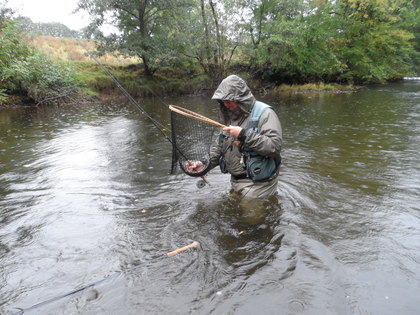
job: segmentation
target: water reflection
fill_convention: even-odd
[[[280,268],[282,273],[273,278],[269,274],[263,275],[267,284],[273,289],[282,289],[282,283],[274,278],[284,279],[290,276],[294,270],[295,258],[295,252],[288,247],[281,251],[282,242],[286,228],[280,223],[281,211],[277,198],[259,204],[241,203],[241,200],[230,195],[226,195],[215,196],[205,201],[201,198],[187,217],[172,224],[166,230],[167,237],[176,237],[180,239],[191,238],[200,242],[201,248],[197,258],[187,269],[186,273],[191,272],[193,277],[189,276],[188,281],[196,290],[191,297],[196,302],[195,310],[201,313],[216,312],[225,307],[224,302],[238,293],[247,291],[247,279],[254,276],[262,280],[259,275],[264,266],[274,261],[280,251],[289,258]],[[255,206],[264,206],[264,208],[256,209]],[[178,206],[182,208],[185,204]],[[257,210],[252,214],[253,210]]]

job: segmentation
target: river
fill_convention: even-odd
[[[353,93],[315,93],[290,96],[260,95],[259,99],[273,106],[281,120],[284,134],[283,164],[281,168],[278,199],[268,200],[262,210],[229,195],[229,177],[215,169],[208,175],[209,185],[199,190],[196,179],[183,174],[169,175],[172,147],[153,124],[129,102],[115,100],[99,104],[1,110],[0,119],[0,314],[11,314],[56,297],[57,299],[31,309],[30,314],[379,314],[420,314],[420,80],[368,87]],[[210,113],[215,105],[208,97],[165,98],[164,102],[182,106],[186,104],[202,114]],[[158,98],[139,101],[149,114],[170,129],[170,113]],[[169,258],[164,254],[195,241],[200,245]],[[106,280],[77,293],[64,295],[105,278]]]

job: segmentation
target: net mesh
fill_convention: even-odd
[[[190,176],[199,177],[204,175],[209,171],[210,163],[210,148],[212,144],[213,138],[220,128],[216,126],[188,117],[173,111],[171,111],[171,118],[172,140],[173,149],[172,160],[171,174],[175,174],[179,168],[185,173]],[[203,163],[203,167],[193,172],[188,170],[189,161],[200,161]]]

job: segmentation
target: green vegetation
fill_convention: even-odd
[[[201,75],[187,80],[171,69],[164,70],[152,77],[145,76],[141,66],[129,65],[103,64],[131,96],[136,97],[149,97],[159,95],[176,95],[191,94],[202,89],[204,79]],[[86,92],[90,95],[113,94],[120,93],[120,90],[110,77],[104,73],[103,69],[95,63],[89,62],[74,62],[78,81],[86,88]]]
[[[256,39],[252,52],[257,64],[256,69],[261,75],[277,82],[303,83],[312,82],[336,82],[366,84],[398,79],[414,71],[414,62],[413,34],[401,24],[407,20],[405,13],[407,9],[418,13],[418,2],[416,8],[413,1],[363,0],[321,1],[296,1],[296,10],[276,16],[272,19],[259,21],[260,28],[259,33],[271,35]],[[266,15],[270,12],[283,12],[279,6],[286,6],[284,1],[263,1],[271,6],[257,8],[254,12],[255,19],[261,15]]]
[[[223,77],[231,73],[237,73],[249,81],[284,90],[332,90],[341,88],[340,83],[346,89],[359,85],[377,83],[400,79],[405,76],[418,76],[420,72],[420,0],[161,0],[79,0],[78,9],[90,15],[92,24],[82,31],[85,36],[94,40],[79,40],[80,32],[71,31],[58,23],[35,24],[25,17],[14,18],[13,12],[0,3],[0,39],[2,49],[0,53],[0,102],[4,102],[9,94],[18,94],[37,104],[64,100],[75,93],[78,85],[84,86],[91,94],[116,92],[116,86],[100,67],[85,55],[86,48],[111,70],[113,74],[131,94],[138,97],[158,94],[191,93],[206,88],[213,89]],[[23,39],[17,28],[18,23],[25,26],[25,32],[39,35]],[[108,22],[116,28],[114,33],[104,34],[102,26]],[[74,37],[58,39],[38,34]],[[44,51],[47,55],[36,52]]]
[[[75,31],[70,29],[62,23],[34,23],[30,18],[24,17],[20,17],[15,19],[15,21],[20,29],[26,34],[30,34],[40,36],[44,35],[45,36],[51,36],[59,38],[83,38],[83,31]]]
[[[1,23],[0,44],[2,48],[0,52],[0,102],[5,102],[9,94],[20,96],[24,102],[36,104],[52,104],[62,102],[70,98],[78,93],[78,84],[73,69],[65,63],[61,62],[53,61],[44,54],[34,50],[27,44],[13,22],[9,20],[5,20]]]
[[[309,83],[307,84],[294,85],[282,84],[274,89],[275,92],[291,92],[295,93],[306,92],[322,92],[326,91],[335,92],[352,91],[356,89],[356,87],[350,84],[346,85],[317,83]]]
[[[128,56],[136,56],[142,61],[143,69],[146,76],[153,76],[157,70],[167,66],[173,66],[183,61],[181,52],[185,46],[185,36],[181,35],[181,28],[187,20],[186,12],[194,1],[187,0],[121,1],[104,1],[88,0],[79,2],[79,8],[86,11],[95,19],[94,23],[87,28],[86,32],[97,39],[100,43],[98,50],[103,53],[109,51],[117,51],[122,52]],[[105,36],[99,27],[110,21],[119,28],[119,33]]]
[[[151,76],[166,67],[189,67],[196,72],[199,68],[212,82],[217,82],[239,64],[254,76],[277,84],[286,83],[333,82],[355,84],[367,84],[399,79],[419,72],[418,32],[420,21],[419,0],[222,0],[131,0],[125,1],[107,0],[105,6],[103,0],[79,0],[79,9],[87,12],[95,22],[87,30],[101,42],[100,52],[120,51],[132,56],[137,56],[142,60],[145,74]],[[99,28],[108,19],[120,32],[104,35]]]

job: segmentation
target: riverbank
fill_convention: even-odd
[[[181,66],[174,68],[170,67],[162,68],[151,78],[144,75],[141,61],[137,58],[124,56],[120,54],[107,53],[103,55],[95,57],[118,81],[133,97],[191,95],[197,95],[206,91],[213,91],[220,81],[215,82],[204,75],[198,68]],[[87,95],[111,94],[116,92],[118,88],[113,80],[104,72],[104,68],[96,63],[87,53],[95,51],[96,45],[95,41],[66,38],[56,38],[49,36],[32,36],[30,42],[32,46],[42,51],[55,60],[67,62],[75,69],[78,79],[82,84]],[[249,75],[250,71],[248,66],[233,63],[227,74],[234,73],[243,77],[251,88],[262,92],[287,93],[295,94],[321,92],[329,92],[339,93],[357,90],[357,86],[319,82],[296,85],[285,84],[277,85],[271,82],[264,82]]]
[[[101,66],[96,63],[88,61],[74,61],[69,64],[74,70],[76,78],[80,84],[79,94],[69,96],[63,103],[76,103],[95,102],[102,98],[108,98],[113,95],[121,93],[119,85],[125,89],[132,97],[137,98],[178,96],[185,95],[199,95],[209,93],[217,87],[218,82],[213,82],[207,78],[204,74],[189,74],[177,72],[172,69],[168,69],[152,77],[146,77],[142,72],[141,64],[105,64]],[[346,93],[353,92],[361,88],[360,86],[335,84],[322,82],[296,85],[292,85],[284,84],[278,85],[268,82],[263,82],[257,79],[249,77],[248,73],[236,73],[244,78],[253,91],[262,94],[278,94],[285,95],[302,94],[325,93]],[[14,95],[10,95],[0,104],[0,108],[9,108],[25,106],[35,106],[37,105],[29,102],[24,96]],[[105,73],[104,69],[109,73]]]
[[[84,102],[92,97],[106,97],[116,94],[121,94],[119,84],[134,98],[163,97],[186,95],[197,95],[209,93],[215,90],[221,79],[211,79],[199,70],[200,68],[184,65],[173,67],[160,68],[152,77],[145,75],[141,62],[136,58],[119,55],[109,54],[98,56],[93,59],[86,54],[87,51],[94,51],[96,46],[93,41],[64,38],[56,38],[48,36],[31,36],[29,40],[30,45],[48,56],[52,61],[63,64],[63,68],[73,69],[74,76],[79,86],[78,91],[64,97],[56,102]],[[362,87],[346,84],[319,82],[304,84],[280,84],[262,80],[252,76],[248,65],[233,63],[225,74],[230,74],[234,73],[244,78],[252,90],[263,95],[267,93],[285,95],[322,93],[349,93],[360,89]],[[31,95],[10,95],[8,91],[0,89],[0,108],[9,107],[32,106],[49,101],[49,97],[36,101],[37,88],[35,84],[31,89]],[[24,87],[33,84],[29,82],[17,82]],[[23,94],[28,93],[27,88],[17,89]],[[47,86],[51,83],[37,82],[38,85]],[[47,73],[46,79],[50,79]]]
[[[132,96],[137,97],[168,96],[198,94],[207,87],[209,87],[209,80],[203,75],[199,73],[183,73],[169,68],[162,71],[152,77],[145,76],[141,64],[128,64],[124,65],[106,64],[100,65],[90,62],[74,62],[73,66],[77,75],[76,76],[83,88],[84,93],[90,95],[113,94],[119,91],[118,83]]]
[[[199,95],[216,89],[220,81],[214,82],[208,78],[203,74],[197,74],[184,76],[169,70],[162,74],[152,78],[148,78],[139,73],[138,66],[128,66],[126,67],[112,67],[111,72],[124,89],[134,97],[167,96],[192,95]],[[261,93],[272,93],[301,94],[306,93],[323,92],[334,93],[353,92],[362,87],[348,84],[326,83],[320,82],[316,83],[298,84],[291,85],[287,84],[276,85],[272,83],[259,80],[251,77],[246,73],[238,73],[234,72],[245,80],[253,91],[257,91]],[[113,79],[94,66],[90,68],[82,66],[79,71],[82,75],[80,79],[84,82],[88,93],[95,95],[106,94],[111,94],[118,92],[119,88]]]
[[[218,86],[210,82],[207,77],[202,74],[183,76],[168,69],[164,75],[157,75],[151,78],[142,75],[141,68],[137,65],[106,65],[106,68],[112,76],[106,74],[100,66],[91,62],[73,62],[72,65],[76,74],[76,77],[80,84],[79,94],[68,97],[65,103],[94,103],[101,99],[106,99],[113,95],[121,93],[119,86],[122,86],[133,98],[163,97],[187,95],[200,95],[209,93]],[[278,86],[251,78],[245,73],[239,73],[248,83],[252,90],[263,95],[269,94],[285,96],[299,94],[330,93],[348,93],[353,92],[361,88],[360,86],[335,84],[315,83],[296,85],[292,85],[282,84]],[[36,106],[36,104],[29,102],[25,96],[15,95],[9,95],[0,105],[0,109],[27,106]]]
[[[138,83],[129,84],[127,88],[122,82],[121,85],[132,97],[137,98],[162,97],[188,95],[203,95],[209,93],[214,90],[206,87],[187,85],[180,89],[181,82],[175,80],[171,82],[159,83],[151,83],[142,85]],[[255,88],[256,93],[264,95],[269,94],[283,96],[304,95],[325,94],[351,93],[363,88],[359,86],[335,85],[334,86],[321,84],[288,85],[284,85],[268,88],[262,85]],[[116,95],[123,95],[116,84],[111,85],[107,78],[96,81],[92,80],[95,86],[85,86],[80,94],[70,97],[65,101],[58,105],[64,105],[69,103],[84,104],[90,104],[100,102],[103,100],[108,100]],[[25,97],[17,95],[10,95],[4,103],[0,104],[0,109],[6,109],[26,107],[38,107],[32,102],[27,102]]]

